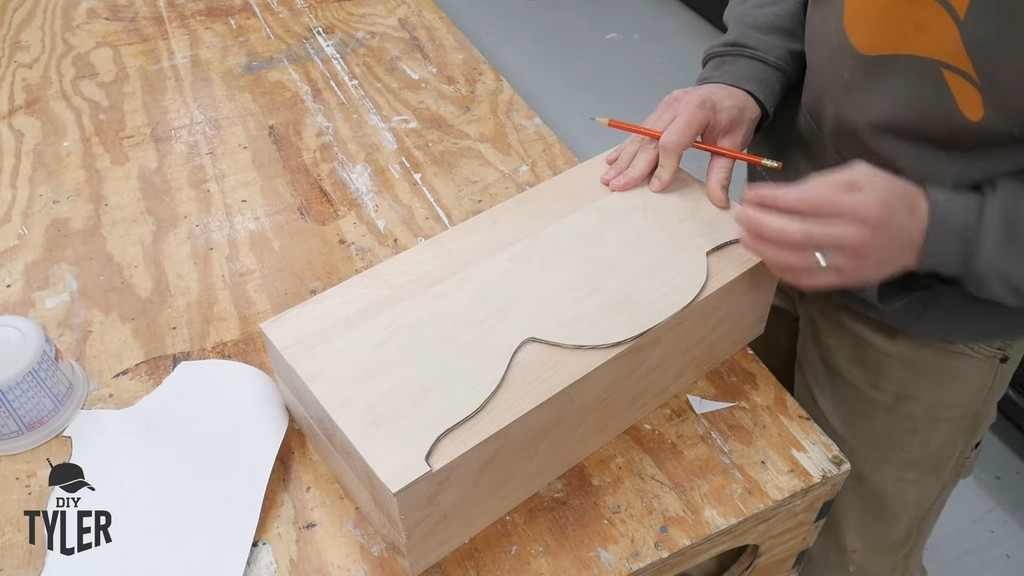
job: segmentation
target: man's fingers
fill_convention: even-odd
[[[770,210],[744,203],[743,208],[736,213],[736,220],[742,231],[741,244],[764,261],[767,267],[782,281],[801,289],[810,290],[838,288],[846,285],[851,274],[855,273],[859,256],[863,250],[865,234],[871,234],[847,219],[809,217]],[[815,254],[817,250],[823,251],[828,265],[824,268],[820,267]]]
[[[828,174],[817,177],[811,177],[793,184],[780,184],[758,183],[751,184],[744,193],[743,198],[745,204],[788,213],[822,217],[832,217],[851,216],[857,209],[857,196],[848,193],[848,182],[844,179],[831,178]]]
[[[668,185],[678,169],[684,150],[692,144],[706,127],[708,118],[695,115],[681,114],[664,130],[659,142],[659,154],[658,167],[651,180],[651,189],[655,191],[661,191]]]
[[[767,242],[810,253],[814,250],[826,247],[857,247],[864,243],[863,233],[860,228],[851,225],[848,220],[841,219],[800,216],[768,209],[745,202],[743,210],[736,213],[736,221],[745,233],[762,239]]]
[[[841,253],[831,252],[827,255],[829,267],[821,268],[818,264],[813,250],[802,250],[789,246],[776,244],[752,234],[746,234],[741,239],[741,244],[764,262],[768,269],[781,281],[802,290],[819,290],[839,288],[844,285],[841,262],[842,258]]]
[[[648,149],[653,143],[655,150],[654,164],[657,162],[656,149],[656,141],[649,138],[637,135],[631,135],[613,162],[612,167],[603,174],[602,181],[605,185],[609,185],[613,190],[622,190],[631,188],[649,175],[653,167]],[[671,122],[676,113],[670,102],[664,101],[644,120],[642,125],[662,132]],[[608,157],[616,156],[614,150]]]
[[[735,160],[721,155],[711,154],[707,171],[706,184],[709,197],[714,204],[722,208],[726,208],[730,205],[728,195],[735,164]],[[709,143],[736,150],[744,149],[747,144],[742,135],[736,132],[732,132],[714,140],[708,140]]]
[[[640,149],[642,137],[633,135],[622,144],[622,149],[613,163],[604,173],[601,177],[602,184],[609,185],[612,180],[617,177],[628,168],[633,161]]]
[[[607,155],[605,160],[608,165],[612,165],[617,161],[623,150],[627,146],[628,140],[627,140],[617,146]]]
[[[806,274],[820,269],[816,260],[813,249],[778,243],[764,238],[754,233],[746,233],[740,239],[742,245],[764,261],[770,268],[787,271],[792,274]]]
[[[721,208],[727,208],[730,204],[728,194],[730,185],[735,161],[727,157],[716,155],[712,155],[709,161],[707,173],[706,184],[708,196],[712,203]]]
[[[634,157],[625,171],[612,179],[609,185],[612,190],[620,191],[635,187],[647,177],[658,163],[658,146],[656,141],[651,139],[644,139]]]

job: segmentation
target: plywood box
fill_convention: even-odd
[[[598,182],[604,160],[596,157],[326,291],[263,324],[265,342],[291,411],[347,491],[386,539],[400,551],[410,573],[421,572],[674,395],[761,333],[776,283],[762,264],[734,241],[739,233],[730,213],[710,205],[699,182],[684,175],[670,191],[658,195],[645,188],[612,194]]]

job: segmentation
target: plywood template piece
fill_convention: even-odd
[[[487,404],[525,341],[541,341],[571,348],[608,347],[630,342],[679,313],[700,293],[707,279],[707,252],[736,238],[738,230],[729,213],[710,205],[699,182],[685,177],[668,192],[657,194],[644,187],[625,193],[611,193],[598,182],[604,159],[597,157],[315,297],[262,325],[270,356],[300,419],[314,427],[336,454],[340,475],[358,483],[360,492],[375,501],[373,513],[397,541],[411,540],[412,526],[421,526],[424,534],[448,534],[428,511],[438,488],[425,478],[442,467],[449,477],[489,439],[508,433],[507,427],[558,396],[591,370],[565,378],[523,368],[522,382],[532,382],[526,401],[503,412],[487,412]],[[457,425],[481,409],[473,434],[461,434]],[[672,396],[664,386],[655,398],[638,391],[636,405]],[[737,333],[727,332],[728,349],[719,354],[723,358],[748,340],[734,341]],[[608,437],[632,422],[608,420]],[[401,508],[400,492],[415,510]],[[759,308],[747,316],[756,324],[761,315]],[[451,431],[452,443],[434,441]],[[751,258],[736,273],[744,272],[755,263]],[[754,337],[743,318],[744,337]]]

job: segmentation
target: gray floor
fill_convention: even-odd
[[[454,22],[579,158],[587,159],[617,145],[625,136],[589,121],[590,116],[607,116],[640,123],[669,91],[692,84],[699,71],[702,51],[720,33],[676,0],[436,0]],[[927,558],[932,576],[1021,576],[1024,572],[1024,460],[1024,436],[1001,420],[991,433],[975,474],[959,486],[930,542]],[[708,156],[697,150],[684,154],[683,168],[703,178]],[[732,193],[735,197],[744,180],[741,166],[736,168]]]

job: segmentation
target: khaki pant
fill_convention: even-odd
[[[807,556],[801,575],[924,576],[923,548],[955,485],[970,472],[982,439],[996,417],[997,404],[1024,352],[1024,341],[989,344],[952,344],[907,336],[848,308],[833,295],[803,294],[781,286],[764,334],[751,347],[851,461],[852,472],[839,495],[817,541]]]

